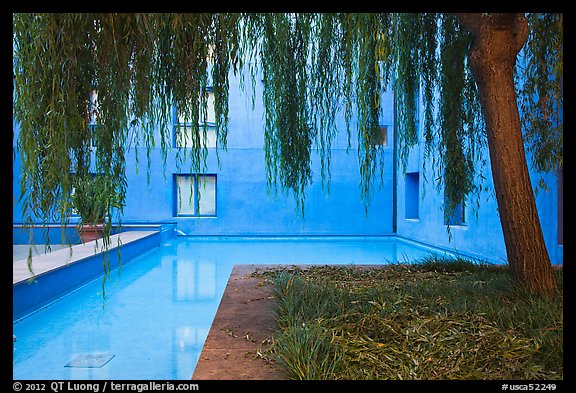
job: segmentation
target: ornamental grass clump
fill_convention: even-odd
[[[367,268],[326,266],[288,272],[277,272],[274,277],[277,301],[275,309],[276,331],[270,351],[277,362],[285,367],[290,378],[299,379],[409,379],[422,380],[445,379],[563,379],[563,348],[562,285],[553,298],[531,296],[511,284],[507,268],[475,263],[457,258],[448,259],[432,256],[411,264],[401,264]],[[562,270],[556,272],[558,281],[562,283]]]

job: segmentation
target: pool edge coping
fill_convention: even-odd
[[[36,255],[32,257],[32,265],[35,263],[40,263],[48,261],[48,266],[40,268],[38,271],[31,273],[28,267],[28,259],[25,258],[13,261],[13,286],[21,284],[30,280],[66,267],[82,261],[86,259],[95,257],[105,252],[109,252],[122,247],[131,243],[159,233],[159,231],[126,231],[110,236],[110,247],[106,250],[101,240],[96,240],[66,247],[53,251],[48,254]],[[16,277],[17,270],[22,270],[21,275],[25,275],[25,277]],[[123,239],[127,234],[134,235]],[[102,243],[102,247],[98,248],[98,243]],[[77,254],[73,256],[75,249]],[[24,265],[25,270],[21,265]]]

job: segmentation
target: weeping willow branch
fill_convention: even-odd
[[[110,173],[115,182],[108,187],[108,197],[123,206],[126,194],[125,158],[127,146],[145,146],[150,176],[150,150],[156,146],[159,135],[164,167],[171,144],[174,107],[187,125],[178,129],[178,138],[186,138],[192,146],[177,149],[177,166],[189,163],[191,172],[202,172],[207,168],[206,127],[201,124],[208,107],[208,87],[213,90],[218,150],[226,150],[228,127],[229,76],[248,66],[254,94],[256,75],[262,72],[264,84],[263,95],[266,174],[270,187],[291,191],[303,214],[306,188],[313,182],[312,161],[318,152],[321,179],[329,188],[332,141],[339,131],[337,118],[343,116],[350,149],[354,137],[360,169],[360,193],[368,209],[373,188],[384,171],[383,149],[376,142],[379,135],[381,92],[392,84],[398,100],[398,127],[399,154],[404,167],[411,147],[424,142],[425,158],[432,159],[436,183],[445,187],[449,196],[447,210],[457,201],[478,190],[485,159],[481,156],[486,140],[474,79],[470,75],[467,57],[472,41],[454,16],[439,14],[96,14],[14,14],[14,116],[21,130],[16,146],[22,160],[21,196],[25,221],[68,222],[71,206],[72,173]],[[531,31],[522,70],[521,110],[535,168],[545,171],[562,166],[562,15],[558,14],[528,15]]]
[[[357,90],[356,94],[358,105],[358,152],[360,164],[361,196],[365,202],[366,214],[370,200],[374,174],[379,174],[380,180],[382,180],[384,162],[382,145],[378,142],[380,138],[380,114],[381,110],[380,99],[382,91],[380,81],[380,74],[375,51],[378,32],[380,31],[379,20],[373,15],[361,15],[358,25],[358,67]]]
[[[263,18],[263,36],[261,54],[264,82],[263,98],[265,109],[265,154],[268,182],[275,186],[279,177],[282,188],[293,191],[298,205],[303,209],[305,196],[305,187],[311,183],[310,155],[311,151],[311,127],[308,121],[309,113],[307,103],[308,92],[307,87],[307,70],[308,38],[310,24],[309,15],[268,14]]]
[[[471,192],[474,185],[474,162],[466,147],[468,129],[473,125],[466,121],[466,112],[468,103],[464,99],[464,94],[466,90],[465,65],[465,55],[471,42],[466,32],[461,32],[455,16],[449,16],[443,20],[443,34],[440,47],[442,53],[440,65],[440,114],[440,128],[441,132],[440,145],[442,160],[438,168],[443,177],[445,201],[445,213],[448,217],[453,213],[458,205],[464,202],[467,195]],[[476,133],[472,132],[468,134],[473,137]]]
[[[563,166],[563,14],[528,14],[528,20],[530,27],[530,33],[526,47],[526,52],[520,63],[522,88],[519,93],[519,103],[524,129],[524,137],[527,142],[527,149],[531,154],[532,167],[541,172],[555,171]]]

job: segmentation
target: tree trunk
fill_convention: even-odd
[[[528,33],[528,24],[522,14],[458,14],[460,21],[474,36],[475,41],[469,56],[471,70],[477,84],[485,120],[491,165],[500,218],[512,280],[532,293],[551,295],[557,286],[542,232],[531,183],[525,154],[513,76],[513,71],[516,61],[516,56],[526,41]]]

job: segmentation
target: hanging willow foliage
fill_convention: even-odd
[[[323,182],[330,184],[330,150],[337,131],[337,117],[343,113],[350,147],[352,129],[356,127],[361,193],[368,207],[375,180],[383,177],[383,149],[378,143],[381,92],[393,87],[398,102],[397,137],[400,160],[405,164],[411,148],[423,140],[426,158],[431,158],[437,183],[446,187],[449,212],[464,196],[481,190],[485,133],[474,80],[470,74],[467,58],[472,39],[452,15],[430,14],[88,14],[14,14],[14,115],[21,128],[17,146],[22,158],[22,183],[23,213],[29,223],[39,218],[44,222],[69,220],[72,174],[94,172],[111,174],[107,190],[111,199],[124,205],[126,192],[125,157],[127,145],[155,148],[159,134],[164,164],[171,145],[171,126],[175,107],[190,126],[180,128],[178,137],[193,141],[189,148],[178,148],[177,158],[179,166],[189,160],[191,172],[201,172],[207,167],[206,128],[198,121],[207,114],[207,86],[214,92],[218,149],[226,149],[230,74],[248,66],[252,82],[252,91],[261,66],[264,84],[263,99],[265,110],[265,161],[269,185],[291,191],[303,213],[306,187],[313,181],[311,161],[318,151]],[[562,165],[562,14],[529,15],[531,33],[522,70],[521,110],[536,169],[546,171]],[[95,117],[95,128],[90,123],[91,116]],[[98,100],[89,99],[96,91]],[[121,218],[121,206],[116,217]]]
[[[563,167],[563,18],[563,14],[528,14],[528,20],[531,28],[523,59],[519,64],[521,77],[519,81],[522,87],[519,92],[519,104],[524,126],[523,131],[527,149],[531,154],[531,163],[534,168],[543,172],[555,171]]]
[[[228,111],[228,75],[231,65],[237,66],[238,15],[202,14],[15,14],[13,19],[14,29],[14,58],[15,88],[14,115],[20,126],[18,145],[23,165],[22,191],[24,216],[42,218],[46,222],[69,219],[72,175],[92,172],[109,174],[117,181],[110,189],[110,198],[124,204],[126,188],[125,175],[125,156],[129,130],[134,132],[136,145],[144,145],[148,152],[156,145],[155,132],[159,133],[164,161],[170,144],[173,107],[177,108],[192,126],[181,131],[190,135],[193,145],[191,149],[178,149],[180,163],[189,157],[192,170],[201,171],[208,153],[202,141],[206,138],[206,129],[199,129],[199,116],[206,117],[209,70],[214,94],[218,143],[225,148]],[[97,99],[94,103],[89,97],[97,91]],[[91,128],[91,117],[97,123]]]
[[[271,14],[262,18],[262,44],[260,52],[264,79],[263,101],[266,109],[265,118],[265,154],[269,182],[276,184],[276,178],[272,176],[278,172],[282,188],[293,190],[296,196],[301,196],[298,200],[303,208],[304,190],[311,181],[310,157],[311,151],[312,131],[309,123],[308,96],[307,84],[308,80],[306,63],[307,59],[310,28],[309,15]]]
[[[441,113],[439,124],[440,133],[439,144],[442,158],[439,167],[444,176],[445,211],[449,215],[469,195],[476,194],[475,169],[474,165],[476,161],[475,153],[481,153],[485,144],[485,136],[475,120],[480,118],[480,102],[476,99],[475,84],[466,66],[466,56],[472,43],[469,33],[462,31],[454,16],[447,16],[442,22],[442,34],[440,45],[442,56],[439,64],[440,84],[440,94],[439,113]]]
[[[298,207],[304,208],[305,189],[312,181],[312,172],[310,166],[312,148],[319,152],[321,177],[329,187],[330,177],[331,144],[337,133],[336,119],[343,105],[349,144],[351,139],[350,128],[353,115],[357,124],[358,155],[361,174],[361,194],[368,207],[374,175],[383,173],[383,149],[377,142],[379,138],[380,96],[382,92],[382,79],[388,80],[391,66],[390,56],[385,56],[380,32],[389,17],[369,14],[267,14],[251,19],[253,31],[260,31],[262,37],[260,51],[264,80],[265,131],[268,183],[274,186],[279,182],[282,188],[293,191]]]

